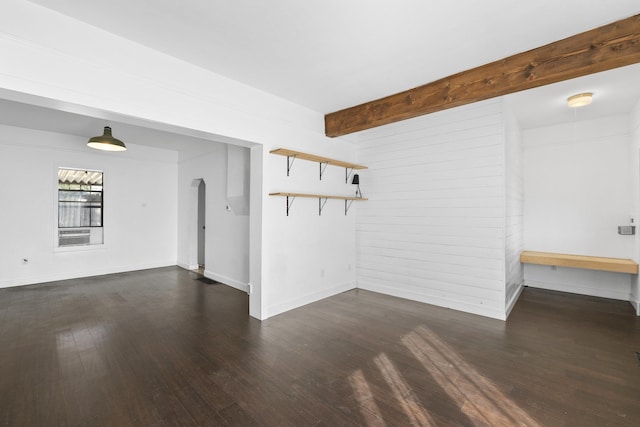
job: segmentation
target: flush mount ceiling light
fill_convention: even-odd
[[[575,108],[585,106],[591,104],[592,102],[593,93],[588,92],[584,93],[577,94],[572,96],[567,99],[567,103],[568,107]]]
[[[90,138],[87,144],[89,147],[101,150],[108,151],[125,151],[127,148],[123,142],[113,137],[111,128],[109,126],[105,126],[103,135]]]

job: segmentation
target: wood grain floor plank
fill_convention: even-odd
[[[162,426],[166,425],[257,426],[394,426],[419,425],[456,426],[509,425],[519,419],[532,426],[637,426],[640,419],[640,369],[634,351],[640,351],[640,320],[626,302],[526,288],[507,323],[360,290],[349,291],[261,322],[248,317],[248,295],[223,285],[208,285],[194,279],[200,276],[176,267],[169,267],[0,290],[0,426]]]

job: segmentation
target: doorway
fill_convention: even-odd
[[[197,210],[197,262],[199,271],[203,274],[205,266],[205,254],[206,218],[206,182],[201,178],[198,187]]]
[[[204,274],[206,262],[206,184],[203,178],[192,179],[189,191],[188,211],[187,220],[189,230],[188,235],[188,247],[189,255],[187,268],[193,271],[197,270],[200,274]]]

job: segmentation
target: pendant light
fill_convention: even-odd
[[[90,138],[87,145],[92,148],[107,151],[125,151],[127,148],[123,142],[113,137],[111,128],[109,126],[105,126],[103,135]]]

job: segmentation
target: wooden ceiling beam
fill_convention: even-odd
[[[443,78],[422,86],[349,108],[325,115],[325,134],[330,137],[336,137],[435,112],[495,97],[616,68],[640,62],[640,14],[531,50]]]

